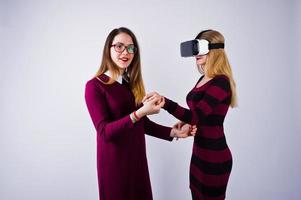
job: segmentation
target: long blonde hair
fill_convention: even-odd
[[[145,95],[145,90],[142,77],[141,69],[140,52],[138,43],[136,38],[133,32],[127,28],[123,27],[113,29],[109,34],[106,40],[103,51],[102,61],[100,67],[97,72],[95,76],[97,77],[98,76],[105,73],[106,71],[110,71],[112,75],[112,78],[105,84],[112,84],[120,74],[120,72],[119,67],[115,64],[111,58],[110,51],[111,46],[115,36],[121,33],[125,33],[127,34],[132,38],[134,46],[138,49],[137,50],[131,63],[127,68],[127,73],[129,77],[129,85],[132,92],[135,98],[135,101],[136,105],[140,104],[142,100]]]
[[[228,60],[226,53],[224,49],[211,49],[207,55],[207,58],[205,66],[205,75],[209,77],[210,78],[212,78],[218,75],[224,75],[228,77],[230,82],[231,92],[232,94],[230,106],[232,107],[236,107],[237,105],[237,101],[236,84],[233,77],[231,66]],[[209,41],[211,43],[222,43],[226,42],[222,34],[217,31],[213,30],[207,30],[199,33],[196,37],[196,39],[205,39]]]

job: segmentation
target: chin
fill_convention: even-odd
[[[120,65],[117,66],[122,69],[126,69],[129,65],[120,64]]]

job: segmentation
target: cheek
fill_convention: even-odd
[[[111,59],[114,61],[118,60],[117,59],[117,55],[116,52],[115,52],[111,50],[110,55]]]
[[[112,49],[111,47],[110,53],[111,57],[113,57],[115,53],[116,52],[112,50]]]
[[[195,62],[198,64],[204,64],[205,61],[206,60],[202,58],[198,60]]]
[[[130,58],[131,63],[134,58],[134,55],[131,55]]]
[[[203,64],[206,63],[206,57],[205,56],[199,61]]]

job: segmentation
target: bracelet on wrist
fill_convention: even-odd
[[[138,115],[137,116],[136,111],[134,111],[133,114],[136,119],[136,121],[140,120],[140,116],[139,118]]]
[[[137,121],[133,113],[131,113],[130,116],[131,119],[133,124],[137,122]]]
[[[136,111],[135,111],[131,113],[130,116],[131,119],[133,123],[135,123],[141,119],[141,117],[140,119],[136,113]]]

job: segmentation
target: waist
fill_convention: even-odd
[[[225,136],[224,136],[217,138],[209,138],[201,136],[200,137],[199,135],[194,137],[194,145],[195,145],[200,148],[211,150],[223,150],[227,148],[228,148]]]

